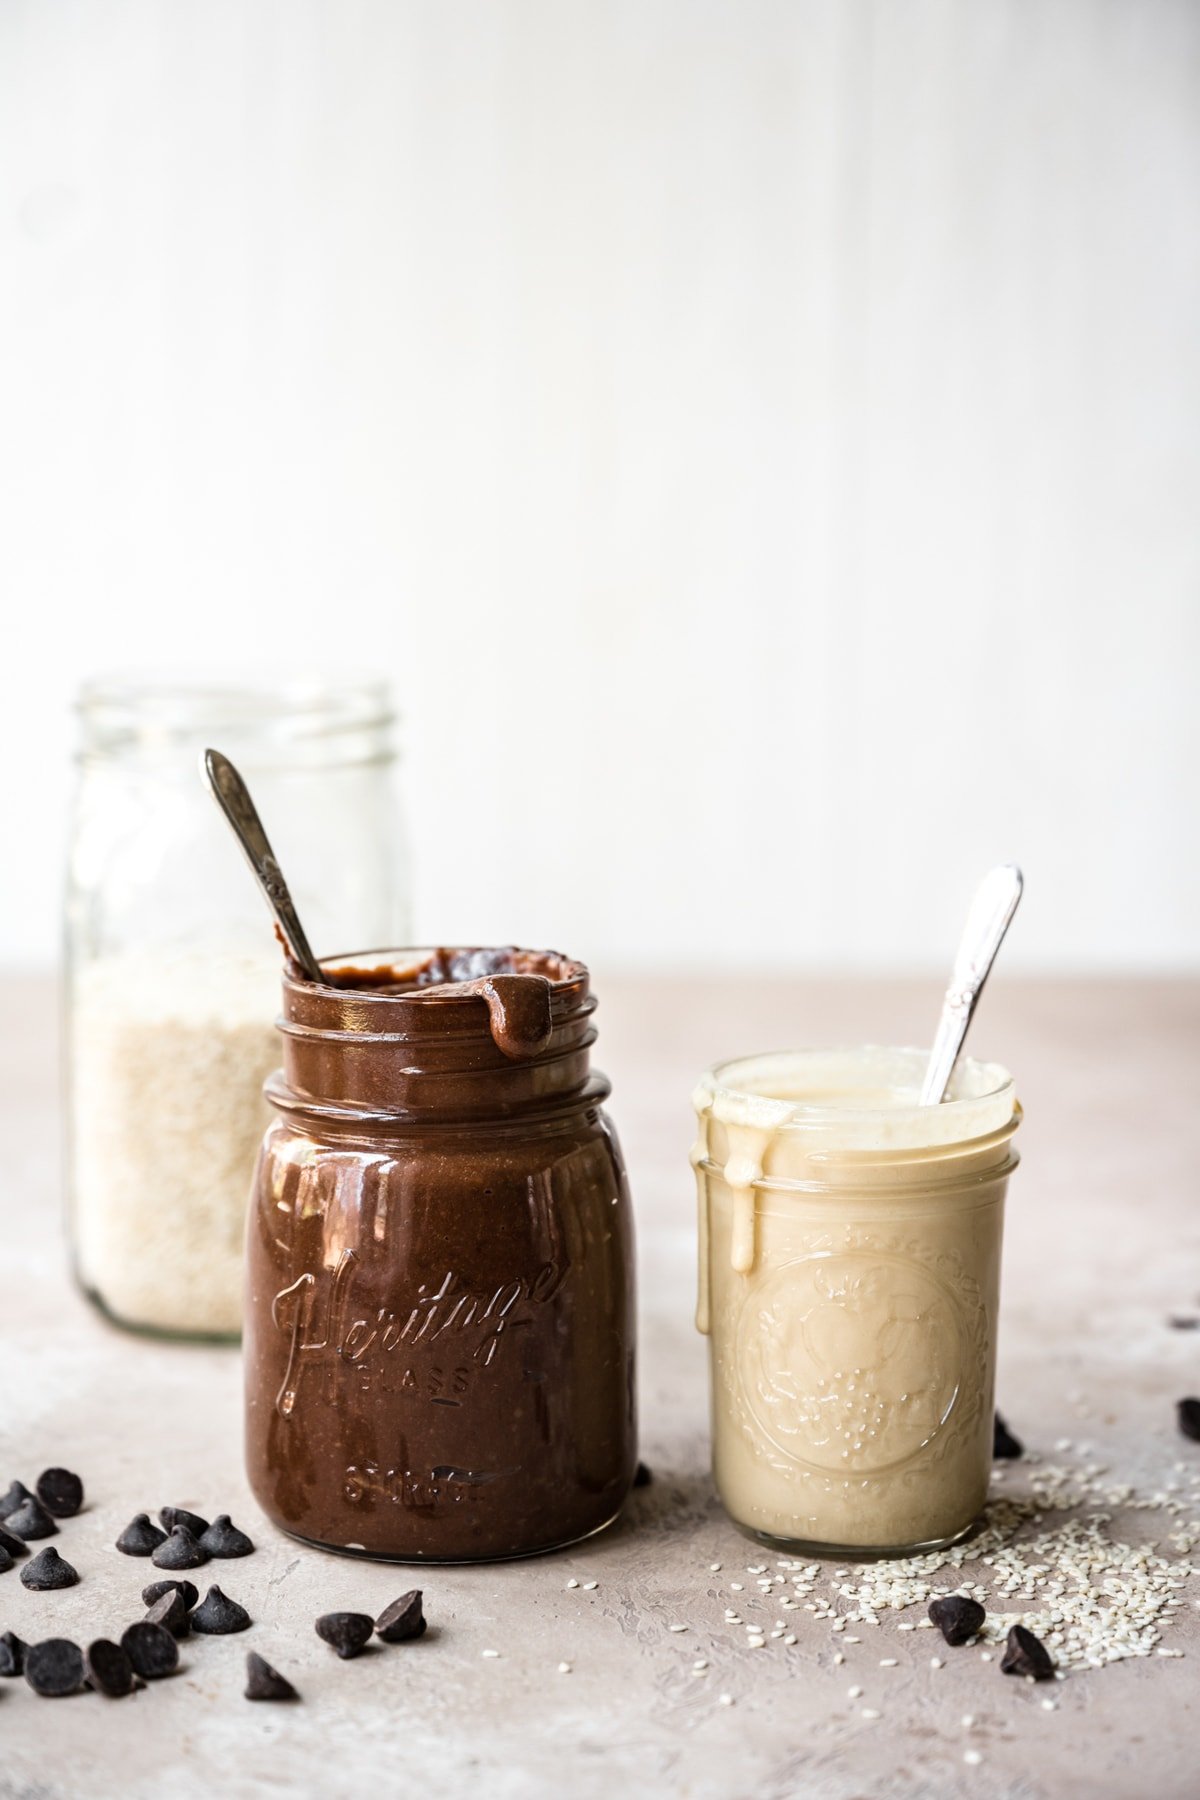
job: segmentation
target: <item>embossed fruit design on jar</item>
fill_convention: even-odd
[[[636,1471],[633,1232],[629,1198],[617,1138],[601,1106],[610,1087],[590,1066],[594,1003],[585,966],[550,952],[469,949],[375,953],[325,962],[329,986],[284,975],[283,1068],[265,1087],[277,1114],[259,1158],[248,1232],[245,1344],[248,1472],[265,1512],[287,1532],[330,1548],[397,1560],[480,1560],[528,1554],[583,1538],[614,1520]]]
[[[898,1555],[951,1543],[968,1531],[984,1505],[989,1478],[1003,1205],[1020,1111],[1006,1070],[960,1058],[949,1098],[940,1107],[919,1107],[923,1052],[867,1048],[860,1051],[780,1053],[721,1065],[701,1081],[694,1098],[700,1129],[693,1159],[698,1185],[700,1241],[699,1329],[710,1337],[714,1473],[720,1496],[735,1522],[765,1543],[821,1553]]]

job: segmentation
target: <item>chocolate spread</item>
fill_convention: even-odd
[[[289,970],[284,979],[284,1068],[266,1087],[280,1117],[263,1143],[249,1228],[246,1324],[247,1454],[251,1483],[264,1509],[284,1530],[329,1547],[400,1559],[478,1559],[525,1554],[586,1536],[616,1516],[636,1468],[632,1219],[619,1148],[601,1106],[609,1084],[589,1067],[594,1002],[583,965],[550,952],[442,949],[413,958],[332,960],[321,987]]]

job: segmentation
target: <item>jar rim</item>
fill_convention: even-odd
[[[845,1147],[914,1149],[964,1143],[1013,1125],[1019,1114],[1012,1075],[1000,1064],[960,1056],[955,1068],[948,1097],[936,1107],[919,1105],[919,1089],[930,1052],[922,1048],[866,1045],[762,1052],[717,1064],[700,1080],[692,1100],[701,1117],[710,1114],[725,1124],[760,1130],[832,1137]],[[870,1104],[886,1091],[887,1103]],[[865,1098],[856,1103],[851,1097],[856,1091]]]
[[[239,676],[174,667],[155,670],[113,670],[90,676],[78,689],[73,707],[82,725],[85,751],[137,744],[152,748],[194,742],[197,736],[268,736],[284,743],[298,743],[358,732],[387,731],[398,718],[389,680],[377,676],[288,671],[277,676],[262,672]]]
[[[482,955],[504,954],[514,958],[531,958],[536,962],[556,964],[563,972],[557,977],[546,976],[542,967],[525,970],[495,970],[491,973],[533,973],[545,976],[554,994],[587,987],[589,974],[586,964],[559,951],[515,945],[485,946],[390,946],[325,955],[318,959],[321,968],[332,973],[357,971],[367,973],[386,968],[400,979],[435,957],[468,953]],[[284,970],[284,994],[294,990],[348,996],[373,1008],[393,1008],[400,1002],[441,1003],[478,999],[478,995],[463,988],[470,976],[451,980],[434,980],[424,986],[400,989],[333,982],[320,988],[286,964]]]

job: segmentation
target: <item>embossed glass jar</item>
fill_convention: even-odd
[[[997,1317],[1004,1200],[1020,1113],[1006,1070],[960,1058],[947,1101],[930,1109],[917,1104],[925,1052],[871,1048],[758,1056],[719,1066],[701,1081],[694,1097],[700,1130],[693,1156],[699,1196],[700,1286],[697,1325],[710,1337],[713,1467],[720,1498],[739,1527],[771,1546],[846,1557],[897,1556],[946,1545],[967,1534],[984,1506],[990,1477]]]
[[[591,1535],[615,1519],[636,1470],[633,1225],[620,1148],[602,1106],[610,1084],[590,1067],[593,1001],[585,966],[548,954],[505,951],[379,952],[324,964],[340,987],[284,976],[282,1069],[265,1087],[278,1116],[263,1142],[248,1230],[245,1323],[248,1471],[258,1501],[283,1530],[325,1547],[393,1560],[483,1560],[532,1554]]]

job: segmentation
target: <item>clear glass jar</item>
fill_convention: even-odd
[[[255,1497],[276,1526],[319,1546],[391,1560],[476,1561],[532,1554],[594,1534],[616,1518],[636,1469],[634,1250],[630,1200],[615,1132],[602,1107],[610,1084],[589,1066],[594,1003],[585,966],[555,954],[508,949],[375,952],[326,966],[341,985],[320,986],[286,972],[283,987],[283,1066],[266,1090],[278,1117],[265,1137],[248,1227],[245,1355],[247,1468]]]
[[[760,1541],[785,1550],[844,1557],[898,1556],[943,1547],[968,1533],[983,1507],[989,1486],[1003,1209],[1020,1111],[1006,1070],[960,1058],[947,1101],[934,1108],[917,1104],[926,1052],[875,1049],[782,1053],[723,1064],[702,1080],[694,1097],[700,1131],[693,1157],[699,1192],[700,1260],[699,1330],[709,1334],[714,1478],[733,1522]]]
[[[77,1279],[99,1308],[121,1325],[174,1336],[230,1339],[240,1331],[244,1218],[258,1144],[268,1114],[260,1089],[275,1061],[279,957],[265,905],[199,770],[200,751],[209,744],[226,752],[245,774],[318,954],[363,940],[396,941],[408,927],[407,851],[395,778],[394,709],[383,682],[240,685],[131,677],[96,680],[85,687],[78,702],[81,736],[67,878],[65,934],[69,1231]]]

